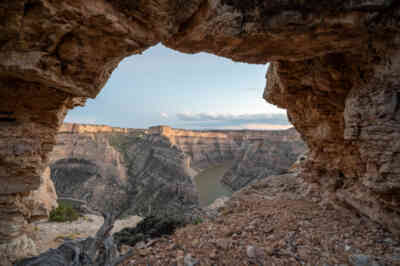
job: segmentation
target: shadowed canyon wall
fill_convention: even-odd
[[[238,190],[255,180],[271,175],[278,175],[286,172],[296,160],[298,156],[306,151],[306,147],[295,129],[267,131],[245,130],[232,130],[192,131],[188,130],[172,129],[168,127],[154,127],[150,129],[150,133],[163,135],[173,144],[190,157],[190,164],[191,168],[198,172],[213,165],[226,161],[233,161],[233,166],[223,177],[222,182],[229,186],[233,190]]]
[[[129,1],[125,0],[52,1],[48,0],[14,0],[0,3],[0,142],[0,245],[9,260],[25,254],[20,249],[8,247],[21,243],[30,211],[24,202],[28,192],[37,188],[54,144],[57,131],[68,109],[82,103],[86,97],[95,97],[101,89],[118,63],[127,56],[139,53],[160,42],[171,48],[187,53],[208,52],[242,62],[255,63],[273,62],[269,70],[266,100],[288,109],[289,117],[310,148],[310,155],[304,173],[310,183],[319,184],[321,192],[334,201],[343,203],[383,224],[394,232],[400,232],[399,123],[399,19],[400,2],[393,0],[316,1],[282,0],[186,0]]]
[[[198,192],[192,179],[202,170],[227,161],[234,161],[234,166],[223,181],[235,191],[252,181],[273,174],[280,174],[286,172],[300,154],[305,151],[305,146],[298,133],[293,129],[278,131],[196,131],[175,129],[165,126],[153,127],[147,130],[115,128],[106,126],[71,124],[65,123],[59,131],[55,147],[50,156],[51,177],[60,197],[73,198],[84,200],[91,206],[106,212],[129,205],[129,213],[134,214],[147,215],[149,211],[158,213],[168,210],[173,211],[174,206],[178,206],[184,211],[198,203]]]
[[[54,149],[50,156],[51,177],[55,185],[58,195],[62,197],[79,199],[88,202],[89,206],[102,211],[109,212],[122,208],[128,209],[127,213],[145,215],[150,211],[160,213],[177,205],[184,210],[198,202],[198,198],[195,186],[192,179],[189,158],[179,150],[173,147],[167,139],[157,135],[148,134],[147,130],[114,128],[106,126],[71,124],[63,124],[57,136],[57,141]]]

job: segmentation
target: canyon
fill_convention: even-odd
[[[96,97],[120,61],[125,57],[137,54],[158,43],[185,53],[207,52],[241,62],[263,64],[270,62],[264,99],[286,109],[290,120],[307,144],[310,151],[300,173],[306,183],[321,195],[321,200],[339,208],[349,209],[380,224],[397,236],[400,231],[400,113],[399,84],[400,62],[400,3],[393,0],[316,1],[278,0],[263,1],[259,0],[160,0],[138,1],[116,0],[69,0],[63,1],[41,0],[17,0],[0,2],[0,124],[0,253],[3,264],[28,255],[25,248],[27,241],[26,232],[33,209],[28,208],[30,192],[39,188],[42,176],[50,160],[49,156],[56,142],[57,133],[69,109],[83,105],[87,99]]]
[[[53,152],[49,156],[49,164],[53,181],[59,197],[83,200],[92,208],[107,212],[122,208],[126,209],[126,214],[148,216],[152,214],[170,213],[177,209],[182,212],[188,211],[192,206],[198,206],[199,192],[194,179],[199,173],[211,167],[227,162],[231,162],[231,166],[223,179],[224,183],[233,190],[237,190],[252,182],[272,174],[283,174],[295,162],[298,156],[306,151],[306,147],[299,134],[293,129],[274,131],[255,131],[249,130],[231,131],[225,130],[199,131],[176,129],[166,126],[158,126],[147,129],[130,129],[96,125],[72,124],[64,123],[58,132]]]

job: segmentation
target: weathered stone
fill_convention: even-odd
[[[223,181],[233,189],[238,190],[253,180],[272,174],[285,173],[298,155],[305,150],[305,146],[295,129],[271,131],[236,131],[232,130],[202,131],[175,129],[165,126],[153,127],[149,129],[132,129],[95,125],[74,124],[64,123],[57,135],[56,145],[50,156],[50,166],[54,183],[60,198],[76,198],[87,202],[94,208],[105,211],[125,205],[129,202],[130,207],[128,212],[135,214],[139,211],[148,216],[148,211],[155,213],[163,212],[172,206],[191,207],[197,203],[198,193],[192,178],[201,171],[213,165],[227,161],[234,161],[234,166],[224,177]],[[153,193],[156,188],[159,193]]]
[[[398,194],[400,185],[399,172],[400,159],[397,155],[400,148],[397,141],[400,136],[398,117],[393,110],[398,92],[396,76],[400,67],[399,57],[393,53],[389,63],[378,47],[368,49],[361,54],[353,53],[328,55],[301,62],[281,62],[273,63],[268,72],[268,82],[264,97],[271,102],[283,108],[287,108],[289,118],[305,139],[310,150],[302,173],[307,181],[320,185],[322,191],[330,193],[332,198],[344,202],[380,223],[384,224],[394,232],[400,232],[400,217],[396,212],[400,205]],[[328,84],[329,91],[321,87],[320,83]],[[377,62],[370,62],[372,54]],[[393,39],[386,42],[396,45]]]
[[[54,145],[56,132],[66,114],[67,110],[75,105],[74,97],[66,93],[34,83],[30,83],[10,78],[0,80],[0,98],[2,102],[0,109],[1,116],[0,121],[0,146],[8,149],[0,149],[0,218],[1,222],[0,231],[0,253],[4,252],[11,258],[19,258],[27,253],[22,249],[10,248],[10,243],[23,243],[21,239],[25,239],[24,234],[28,220],[37,214],[39,204],[32,208],[30,191],[40,188],[42,172],[48,163],[48,155]],[[6,252],[15,252],[10,255]]]
[[[381,265],[374,260],[374,259],[369,256],[362,254],[357,254],[355,255],[351,255],[349,258],[349,260],[352,266],[379,266]]]
[[[191,254],[187,254],[184,258],[184,262],[185,266],[192,266],[199,265],[199,260],[195,259],[197,258],[192,257],[192,255]]]
[[[273,62],[269,71],[266,99],[288,110],[289,118],[306,141],[311,151],[303,174],[309,182],[320,184],[320,189],[388,227],[391,231],[400,232],[399,197],[399,101],[399,2],[378,0],[341,1],[225,0],[205,1],[197,0],[183,1],[173,0],[151,1],[91,0],[85,1],[17,0],[0,2],[0,97],[1,101],[0,114],[0,194],[8,197],[18,203],[25,193],[38,188],[42,172],[46,166],[57,129],[68,110],[86,97],[95,97],[109,77],[111,72],[124,57],[139,53],[160,42],[174,49],[188,53],[207,52],[242,62],[257,63]],[[8,207],[0,209],[1,221],[13,222],[6,213],[13,213],[13,217],[25,217],[23,204],[6,203],[2,198],[0,204]],[[8,240],[13,233],[0,238]]]
[[[187,165],[188,158],[180,150],[173,148],[168,140],[155,135],[147,134],[147,130],[139,129],[116,128],[105,126],[70,124],[63,124],[57,136],[57,141],[54,149],[50,156],[51,177],[60,197],[79,199],[86,202],[92,208],[106,212],[116,209],[125,208],[125,214],[130,213],[140,214],[144,216],[172,211],[177,206],[184,210],[197,204],[198,196],[194,183],[189,172],[190,166]]]
[[[35,243],[25,235],[21,235],[20,237],[12,239],[6,243],[0,244],[0,260],[2,264],[0,265],[6,265],[8,266],[7,262],[14,261],[15,261],[22,258],[34,256],[38,255],[38,252],[37,252]]]
[[[30,192],[29,196],[25,200],[27,201],[27,205],[32,211],[31,216],[29,220],[32,221],[32,220],[47,219],[49,215],[51,210],[57,208],[58,204],[57,203],[57,197],[56,190],[52,181],[50,177],[50,169],[48,166],[41,177],[41,184],[38,190]]]

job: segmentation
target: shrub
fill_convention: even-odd
[[[135,244],[141,241],[145,241],[149,239],[157,238],[165,235],[169,235],[173,234],[176,229],[181,227],[185,225],[184,221],[175,217],[167,216],[162,217],[158,216],[150,216],[145,218],[136,225],[136,227],[122,229],[121,231],[114,234],[114,239],[118,246],[121,246],[122,244],[130,246],[135,246]]]
[[[79,217],[79,213],[70,205],[65,203],[61,203],[57,208],[51,211],[49,217],[49,221],[54,222],[61,222],[74,221],[78,219]]]
[[[203,223],[203,219],[200,217],[194,217],[192,220],[192,224],[197,225]]]

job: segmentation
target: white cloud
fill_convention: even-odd
[[[289,124],[285,113],[280,113],[270,114],[266,113],[252,114],[229,114],[207,113],[178,113],[177,116],[179,120],[190,122],[205,122],[218,121],[246,123],[253,122],[259,123],[278,124]]]
[[[169,115],[167,113],[163,112],[159,115],[162,115],[160,116],[166,119],[170,118],[169,117]]]
[[[240,114],[233,114],[203,113],[178,113],[177,118],[182,122],[181,126],[188,128],[211,129],[242,129],[265,130],[271,130],[286,129],[292,127],[292,126],[289,122],[285,113],[276,113]]]
[[[284,130],[293,127],[292,125],[280,125],[262,124],[242,124],[244,125],[236,126],[226,126],[220,127],[217,129],[238,130],[246,129],[255,130]]]

